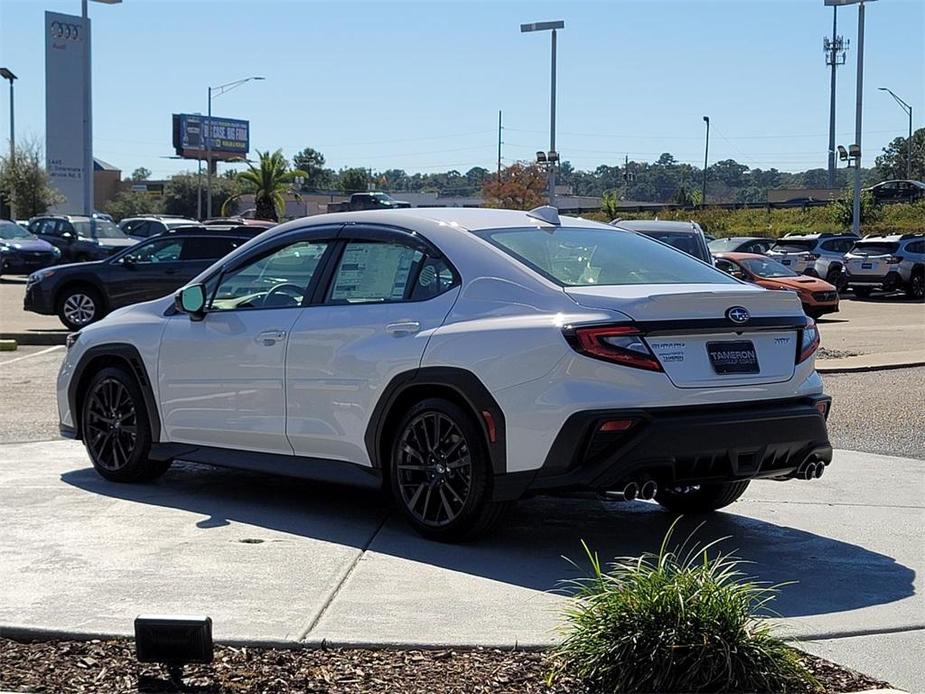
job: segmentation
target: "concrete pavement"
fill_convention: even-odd
[[[591,499],[535,499],[518,504],[496,536],[462,547],[422,541],[372,493],[196,466],[177,465],[156,484],[135,486],[109,483],[94,474],[79,443],[59,442],[0,445],[0,623],[6,627],[102,634],[131,634],[133,616],[142,612],[210,614],[219,640],[345,644],[542,646],[555,642],[559,612],[567,599],[555,592],[560,580],[580,575],[562,556],[582,562],[581,538],[605,558],[656,549],[672,518],[651,504],[602,502]],[[804,647],[911,690],[925,690],[925,677],[914,658],[897,655],[895,647],[923,650],[925,619],[922,592],[925,461],[838,451],[830,471],[818,482],[754,483],[742,502],[709,518],[698,538],[731,536],[726,546],[754,563],[749,570],[762,580],[800,582],[784,589],[775,607],[790,637],[814,639]],[[687,518],[678,532],[681,539],[700,521]]]

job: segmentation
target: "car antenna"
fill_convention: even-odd
[[[557,208],[547,205],[534,208],[526,213],[528,217],[534,218],[559,227],[561,224]]]

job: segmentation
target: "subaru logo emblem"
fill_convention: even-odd
[[[727,310],[725,316],[732,322],[736,324],[744,324],[749,320],[750,316],[748,310],[740,306],[736,306]]]

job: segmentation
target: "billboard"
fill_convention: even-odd
[[[173,114],[173,145],[177,155],[184,158],[197,159],[206,159],[209,145],[206,139],[211,132],[211,156],[213,160],[245,159],[249,151],[249,122],[245,120],[232,119],[213,116],[209,127],[209,117],[198,114]]]
[[[90,39],[90,22],[80,17],[45,11],[45,96],[46,164],[51,184],[66,200],[53,208],[54,212],[76,213],[84,210],[84,177],[92,177],[92,171],[84,171],[85,159],[84,143],[85,83],[86,77],[84,69],[83,52]]]

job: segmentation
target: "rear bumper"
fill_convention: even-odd
[[[535,471],[495,476],[495,495],[497,499],[513,499],[534,493],[588,490],[601,492],[622,489],[626,482],[652,478],[661,486],[675,486],[763,478],[788,479],[794,476],[801,464],[812,458],[829,463],[833,457],[825,422],[831,398],[821,395],[792,400],[726,406],[665,408],[645,410],[597,410],[576,413],[567,420],[558,434],[543,466]],[[634,425],[625,432],[603,433],[599,431],[602,421],[632,419]],[[816,407],[824,407],[824,414]]]
[[[847,287],[858,286],[864,286],[876,288],[881,287],[885,287],[889,288],[897,286],[903,283],[902,275],[897,271],[891,271],[884,275],[868,275],[848,274],[847,283]]]

